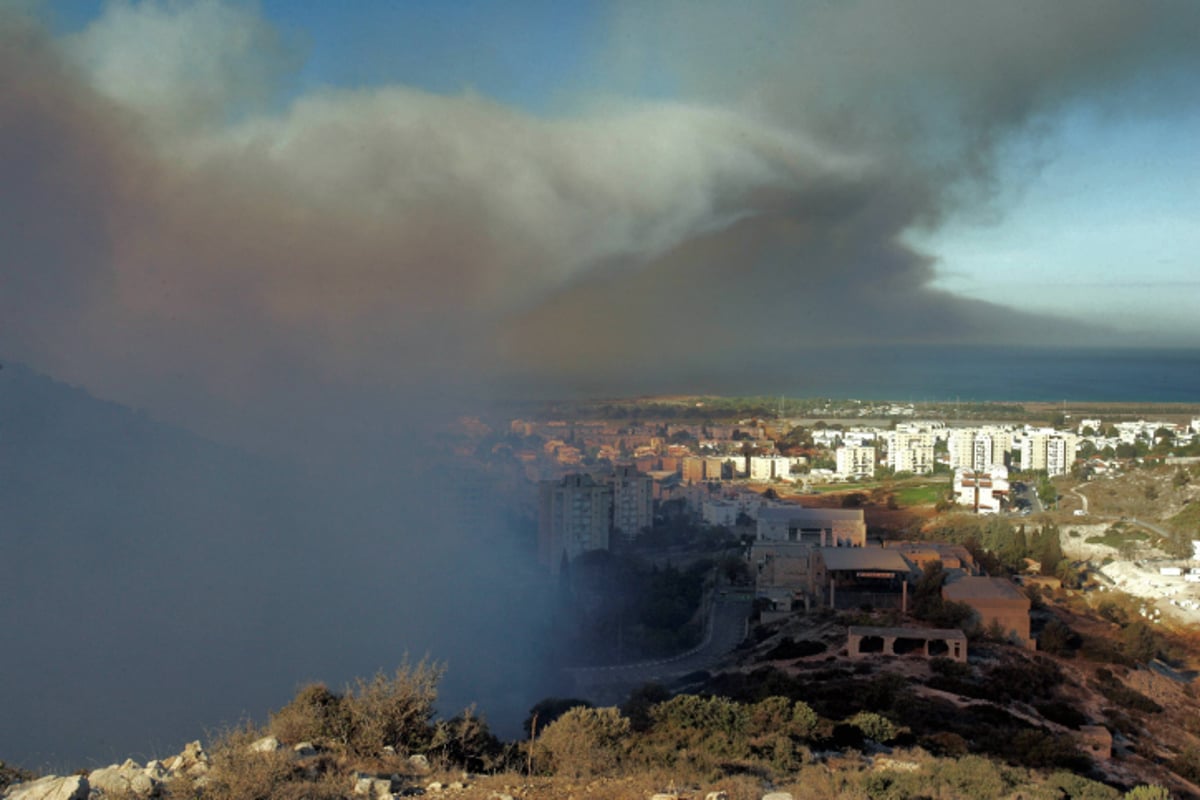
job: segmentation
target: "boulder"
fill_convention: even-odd
[[[762,798],[762,800],[793,800],[792,794],[788,792],[772,792],[765,794]]]
[[[161,783],[161,779],[157,779],[148,774],[146,769],[131,760],[128,760],[120,766],[115,765],[95,770],[88,775],[88,782],[91,788],[98,790],[104,795],[123,797],[131,795],[138,797],[150,797],[156,793]]]
[[[77,775],[68,777],[48,776],[40,779],[11,786],[4,795],[5,800],[87,800],[90,792],[89,784],[86,778]]]
[[[175,773],[183,773],[193,777],[198,777],[206,773],[209,765],[209,757],[198,740],[187,744],[179,755],[167,761],[165,766],[168,771]]]
[[[726,792],[718,790],[706,794],[705,800],[728,800],[728,796]]]
[[[276,752],[284,748],[277,738],[273,736],[265,736],[251,743],[246,749],[251,752],[269,753]]]
[[[424,755],[420,754],[416,754],[409,757],[408,762],[411,767],[423,773],[428,773],[431,769],[429,759]]]
[[[390,779],[358,774],[355,778],[353,793],[357,796],[365,797],[374,800],[389,800],[392,796],[392,783]]]
[[[153,779],[161,782],[166,780],[171,777],[170,773],[160,760],[153,760],[148,762],[144,770],[144,774]]]

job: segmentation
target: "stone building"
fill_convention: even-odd
[[[1019,587],[1007,579],[981,576],[963,576],[943,586],[942,593],[943,599],[968,605],[978,614],[980,623],[986,630],[998,624],[1006,635],[1016,639],[1022,646],[1032,649],[1036,645],[1030,634],[1030,600]]]

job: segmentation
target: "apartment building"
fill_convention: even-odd
[[[608,549],[613,516],[613,487],[598,482],[588,474],[571,474],[557,481],[542,481],[539,485],[539,517],[538,550],[539,562],[557,575],[563,560],[570,561],[588,551]]]
[[[634,466],[617,466],[609,482],[612,488],[612,531],[627,542],[632,541],[645,529],[653,524],[653,479],[649,475],[639,472]]]
[[[895,472],[910,472],[918,475],[932,473],[934,465],[934,433],[929,429],[906,425],[901,425],[887,435],[888,451],[887,464]]]
[[[852,445],[839,448],[835,451],[836,465],[836,473],[842,478],[862,478],[874,476],[876,462],[876,449],[872,446],[857,446]]]

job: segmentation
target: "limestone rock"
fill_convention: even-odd
[[[47,776],[40,779],[15,785],[9,788],[4,796],[5,800],[87,800],[90,790],[88,780],[81,776]]]
[[[90,788],[99,790],[103,795],[149,797],[155,794],[158,790],[161,780],[147,774],[147,770],[131,760],[128,760],[119,766],[115,765],[95,770],[87,776]]]
[[[430,783],[425,787],[427,792],[440,792],[444,790],[444,785],[440,782],[435,782]]]
[[[173,773],[182,773],[194,777],[198,777],[206,773],[209,765],[209,757],[198,740],[187,744],[179,755],[167,761],[166,769]]]
[[[269,753],[276,752],[282,749],[283,747],[279,740],[273,736],[266,736],[255,741],[248,746],[247,750],[252,752]]]
[[[157,760],[153,760],[148,762],[144,770],[144,774],[152,779],[161,782],[170,778],[170,773],[165,767],[161,761]]]
[[[416,754],[409,757],[408,761],[411,766],[421,772],[426,773],[431,769],[429,759],[424,755],[420,754]]]
[[[706,794],[705,800],[728,800],[728,796],[726,792],[722,791],[714,791]]]
[[[772,792],[765,794],[762,798],[762,800],[793,800],[792,794],[788,792]]]
[[[372,800],[389,800],[392,796],[392,780],[385,778],[380,778],[358,774],[355,780],[353,791],[355,795],[368,798]]]

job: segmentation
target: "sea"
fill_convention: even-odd
[[[919,402],[1004,401],[1155,403],[1200,403],[1200,349],[1141,349],[969,347],[904,345],[864,348],[838,348],[806,353],[789,366],[781,365],[779,392],[792,397],[826,397]]]

